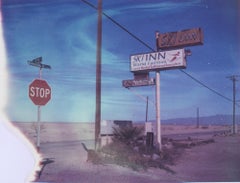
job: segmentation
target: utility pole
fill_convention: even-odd
[[[97,33],[97,44],[96,63],[96,102],[95,121],[95,149],[97,149],[100,145],[100,137],[101,119],[101,55],[102,37],[102,0],[98,0],[98,14]]]
[[[235,121],[235,112],[236,98],[236,85],[237,77],[240,77],[239,75],[234,75],[226,77],[229,78],[231,81],[232,79],[233,85],[233,101],[232,99],[233,103],[233,129],[232,127],[233,131],[233,134],[236,134],[237,131]]]
[[[196,127],[199,128],[199,107],[197,107],[197,123]]]

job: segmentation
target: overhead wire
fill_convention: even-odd
[[[196,82],[208,89],[219,96],[231,102],[232,102],[232,99],[229,98],[225,96],[213,89],[207,86],[207,85],[195,78],[191,75],[185,71],[181,69],[178,69],[185,74]]]
[[[116,25],[126,32],[135,39],[148,48],[149,50],[154,51],[155,51],[155,50],[141,39],[134,34],[129,31],[129,30],[112,18],[103,11],[102,10],[102,14]],[[192,75],[181,69],[179,69],[180,71],[189,77],[194,81],[206,88],[217,95],[231,102],[233,102],[233,100],[225,96],[213,89],[208,86],[199,80],[192,76]],[[85,0],[80,0],[90,6],[96,10],[97,10],[97,7],[91,3]]]
[[[112,18],[103,11],[102,10],[102,14],[111,21],[119,27],[126,32],[131,36],[137,40],[142,44],[151,50],[154,51],[151,47],[135,35],[129,31],[129,30],[119,23]],[[96,10],[98,9],[98,8],[89,2],[85,0],[80,0],[82,1],[90,6]]]

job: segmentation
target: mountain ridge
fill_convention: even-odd
[[[233,119],[232,115],[216,114],[218,115],[206,116],[199,116],[199,125],[218,125],[216,124],[223,125],[230,125],[233,123]],[[187,125],[193,124],[197,124],[197,117],[182,117],[184,118],[179,118],[163,119],[160,121],[164,124],[189,124]],[[235,123],[238,124],[240,123],[240,115],[236,115],[235,118]],[[157,120],[149,120],[149,122],[154,122]]]

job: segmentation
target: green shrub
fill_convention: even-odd
[[[118,128],[113,128],[113,140],[114,142],[118,141],[123,143],[127,145],[134,145],[138,142],[136,141],[143,136],[143,128],[135,127],[120,127]]]

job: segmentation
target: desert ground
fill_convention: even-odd
[[[176,161],[170,168],[176,172],[175,174],[169,173],[162,169],[154,168],[150,168],[146,170],[135,171],[129,168],[120,166],[113,164],[93,164],[87,161],[87,153],[83,148],[81,144],[83,141],[89,149],[94,147],[94,123],[51,123],[43,122],[41,125],[41,137],[40,152],[44,158],[51,158],[55,161],[45,166],[40,178],[35,182],[62,183],[77,183],[84,182],[93,183],[98,182],[121,183],[132,183],[177,182],[240,182],[240,137],[239,133],[234,135],[230,133],[222,133],[222,131],[229,132],[230,126],[217,125],[197,128],[195,126],[183,125],[162,125],[161,130],[162,136],[166,136],[170,135],[171,139],[183,134],[200,139],[214,138],[214,143],[203,144],[188,148],[184,148],[184,151]],[[15,122],[14,125],[21,130],[32,143],[36,145],[36,123],[31,123]]]

